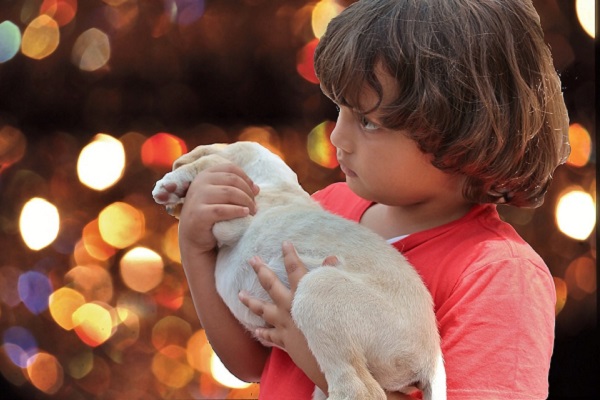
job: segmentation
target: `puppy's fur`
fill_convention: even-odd
[[[310,272],[300,280],[290,314],[304,335],[328,382],[329,399],[386,399],[384,391],[405,391],[413,385],[423,389],[425,399],[446,399],[446,385],[438,332],[431,297],[419,276],[401,254],[375,233],[355,223],[324,211],[299,185],[295,174],[281,159],[257,143],[239,142],[233,144],[200,146],[177,160],[172,171],[156,184],[153,194],[155,200],[176,214],[195,175],[208,167],[222,163],[235,163],[261,188],[256,200],[258,209],[256,215],[215,224],[213,231],[219,245],[215,276],[217,290],[234,315],[252,333],[255,328],[265,326],[265,322],[246,308],[237,297],[241,289],[260,299],[270,301],[247,262],[252,256],[259,255],[285,284],[289,286],[282,257],[281,240],[291,241]],[[322,260],[331,255],[336,255],[340,262],[335,267],[321,267]],[[314,398],[324,398],[323,393],[316,388]]]

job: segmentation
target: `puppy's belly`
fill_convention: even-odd
[[[271,301],[268,295],[261,286],[248,261],[253,256],[260,256],[285,285],[289,287],[287,275],[283,261],[281,245],[282,241],[287,240],[293,243],[301,259],[309,270],[319,267],[325,258],[332,255],[337,256],[343,262],[337,267],[364,274],[369,280],[368,284],[377,285],[383,294],[387,292],[396,292],[401,281],[405,285],[424,286],[418,276],[399,253],[374,233],[354,223],[315,208],[311,205],[306,208],[296,206],[265,210],[261,213],[257,214],[240,240],[235,246],[221,248],[217,259],[216,278],[217,290],[236,318],[252,331],[257,327],[264,326],[264,321],[252,313],[239,301],[238,294],[241,290],[247,291],[251,296],[267,301]]]

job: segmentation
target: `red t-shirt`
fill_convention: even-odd
[[[495,205],[475,205],[463,218],[435,228],[412,234],[394,244],[407,258],[420,274],[434,299],[436,316],[439,324],[447,378],[448,399],[545,399],[548,395],[548,374],[553,346],[556,296],[553,279],[542,259],[515,231],[509,224],[500,220]],[[267,400],[310,400],[315,386],[292,361],[284,351],[274,348],[262,374],[259,398]],[[358,197],[342,182],[319,191],[313,196],[326,210],[358,222],[371,203]]]

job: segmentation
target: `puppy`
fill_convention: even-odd
[[[248,310],[239,300],[238,293],[243,289],[256,298],[271,301],[247,261],[253,256],[259,255],[285,284],[289,285],[282,258],[281,245],[283,239],[291,241],[310,272],[300,280],[292,305],[291,314],[294,321],[303,333],[328,382],[329,400],[354,399],[386,399],[385,391],[406,391],[413,385],[423,390],[424,399],[446,399],[446,380],[432,299],[418,274],[401,254],[375,233],[360,225],[325,211],[301,188],[294,173],[280,158],[257,143],[238,142],[228,145],[218,144],[198,147],[175,161],[173,171],[156,183],[152,196],[158,203],[166,205],[170,213],[177,215],[190,182],[201,170],[223,163],[237,164],[261,189],[256,197],[257,211],[255,215],[214,224],[213,232],[219,247],[215,275],[217,290],[235,317],[251,332],[266,325],[263,320]],[[322,260],[334,254],[340,262],[334,267],[321,267]],[[313,399],[324,399],[324,394],[316,387]]]

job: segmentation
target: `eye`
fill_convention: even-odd
[[[360,115],[358,116],[360,123],[364,129],[368,131],[372,131],[376,130],[380,127],[379,126],[371,121],[365,116],[364,115]]]

